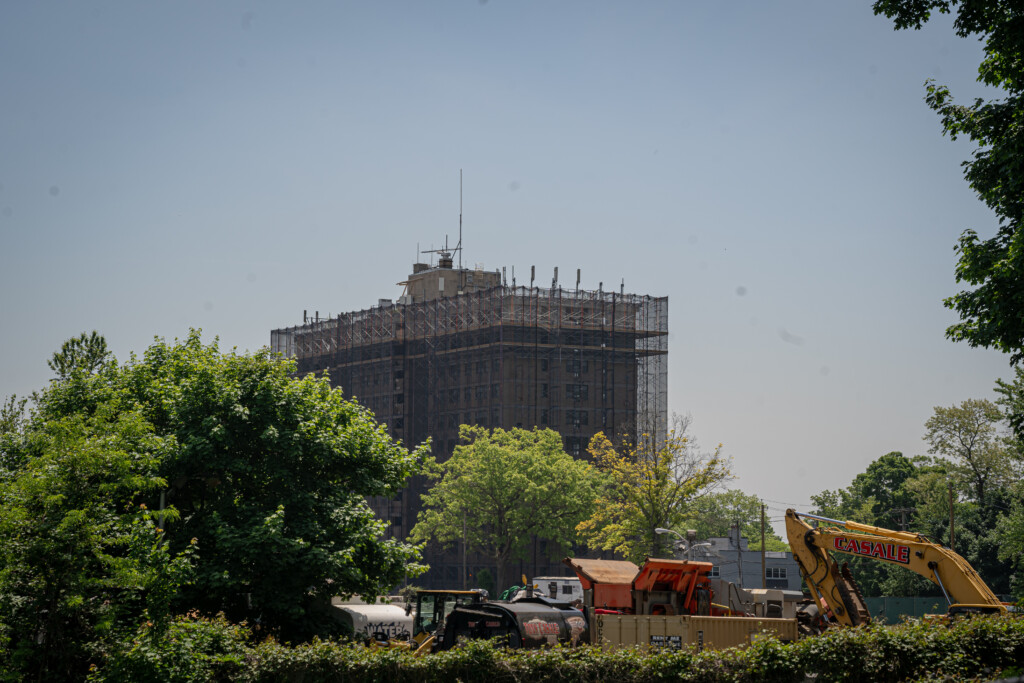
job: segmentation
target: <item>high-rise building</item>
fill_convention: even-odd
[[[590,436],[602,431],[611,438],[667,433],[667,298],[578,288],[566,289],[557,284],[557,269],[550,288],[515,285],[497,271],[455,268],[450,253],[441,253],[437,266],[415,263],[398,300],[380,299],[377,306],[324,319],[306,316],[302,325],[271,331],[271,349],[297,360],[299,374],[327,372],[331,382],[369,408],[394,437],[412,446],[432,437],[434,457],[443,462],[457,444],[459,425],[473,424],[491,428],[551,428],[562,435],[567,453],[584,457]],[[417,477],[397,500],[371,500],[374,510],[390,524],[390,534],[405,539],[415,522],[426,481]],[[424,586],[461,587],[466,579],[461,549],[443,552],[429,548],[426,559],[433,569],[416,582]],[[534,557],[509,575],[561,573],[561,566],[547,557],[547,548],[535,541]],[[470,571],[486,565],[482,558],[470,558]]]

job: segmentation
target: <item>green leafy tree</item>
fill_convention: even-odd
[[[55,372],[59,380],[65,380],[71,377],[74,372],[93,373],[97,371],[110,361],[112,357],[104,337],[94,331],[88,335],[84,332],[78,337],[70,339],[64,342],[60,350],[54,354],[48,362],[49,368]]]
[[[10,395],[0,406],[0,435],[11,434],[17,434],[21,432],[23,428],[25,420],[24,413],[27,399],[23,398],[19,400],[15,395]]]
[[[684,535],[684,530],[691,529],[696,530],[698,539],[735,536],[734,524],[739,523],[741,535],[749,540],[748,550],[761,550],[762,503],[758,497],[735,489],[725,491],[708,493],[695,499],[687,512],[687,517],[680,528],[674,530]],[[765,530],[766,551],[788,551],[788,544],[779,537],[769,524]]]
[[[999,223],[994,236],[983,240],[975,229],[964,230],[956,247],[959,257],[955,278],[969,287],[944,301],[946,306],[958,312],[961,322],[948,328],[947,337],[975,346],[990,347],[1009,353],[1014,364],[1024,358],[1024,236],[1022,232],[1024,213],[1024,17],[1018,0],[876,0],[873,11],[892,19],[897,29],[921,28],[935,12],[955,15],[954,30],[962,38],[976,36],[984,42],[985,56],[978,69],[979,81],[1006,94],[1002,99],[976,99],[968,105],[955,102],[948,88],[928,81],[926,103],[940,115],[944,132],[954,140],[963,135],[977,145],[972,159],[963,163],[965,179],[983,202],[995,212]]]
[[[83,678],[89,659],[146,621],[158,633],[170,620],[172,595],[191,575],[192,544],[177,552],[171,551],[144,501],[166,484],[157,474],[158,458],[169,446],[137,412],[121,412],[106,404],[92,415],[71,415],[36,426],[20,444],[22,466],[0,478],[0,627],[0,671],[6,670],[16,678],[61,681]],[[166,512],[167,521],[174,519],[174,510]]]
[[[890,452],[873,461],[864,472],[857,475],[848,487],[811,496],[817,514],[835,519],[853,521],[887,528],[920,531],[918,511],[919,501],[915,492],[919,489],[925,490],[924,483],[932,483],[941,475],[941,486],[945,486],[945,473],[937,474],[931,458],[908,458],[899,452]],[[868,596],[909,596],[937,594],[934,585],[901,568],[864,558],[841,555],[836,555],[837,561],[848,564],[863,593]]]
[[[674,529],[683,528],[689,510],[694,501],[713,490],[731,478],[728,460],[722,456],[720,444],[712,453],[702,453],[685,433],[689,421],[677,419],[676,426],[661,442],[645,437],[638,446],[622,446],[618,449],[600,432],[592,438],[588,448],[597,468],[605,477],[605,484],[593,514],[577,527],[586,544],[593,549],[610,550],[638,562],[649,556],[663,556],[669,552],[670,541],[654,531],[660,527]]]
[[[411,536],[417,542],[433,541],[445,546],[465,541],[469,550],[481,553],[494,562],[496,590],[507,588],[507,565],[514,559],[525,557],[533,536],[566,547],[576,539],[575,526],[591,514],[597,494],[597,481],[592,467],[584,461],[576,460],[564,452],[560,434],[548,429],[493,429],[462,425],[460,429],[460,443],[446,462],[435,467],[434,475],[439,481],[422,497],[423,507]]]
[[[1024,368],[1017,366],[1013,368],[1015,375],[1012,383],[997,378],[995,391],[998,396],[996,403],[1001,409],[1005,419],[1013,434],[1015,441],[1013,445],[1018,449],[1018,457],[1024,454],[1022,447],[1024,443]]]
[[[74,372],[39,395],[35,419],[41,424],[75,415],[90,415],[108,404],[123,413],[138,413],[167,444],[157,461],[155,474],[165,482],[160,491],[149,491],[144,501],[151,510],[174,509],[179,515],[167,519],[165,534],[172,552],[181,552],[196,539],[198,550],[194,580],[175,594],[173,604],[178,611],[197,609],[210,615],[223,611],[231,620],[248,620],[262,632],[273,632],[286,639],[304,639],[332,628],[320,607],[334,595],[380,595],[407,576],[422,572],[416,547],[384,537],[386,524],[375,516],[365,500],[368,496],[396,494],[410,475],[419,472],[428,454],[424,447],[410,451],[392,440],[369,412],[330,387],[325,378],[293,378],[294,365],[265,350],[250,354],[221,353],[216,342],[204,344],[195,330],[184,341],[158,341],[122,367],[107,362],[92,373]]]
[[[998,548],[998,557],[1001,561],[1009,563],[1013,567],[1014,571],[1010,581],[1010,590],[1018,600],[1024,598],[1024,485],[1018,483],[1014,488],[1009,511],[998,518],[993,536]]]
[[[994,403],[986,400],[968,399],[958,406],[946,407],[935,407],[933,416],[925,422],[926,434],[924,438],[930,445],[929,452],[949,459],[951,472],[972,499],[984,507],[993,491],[1006,486],[1019,474],[1014,451],[1008,447],[1006,438],[999,431],[1002,414]]]

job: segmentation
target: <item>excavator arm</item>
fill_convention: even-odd
[[[855,626],[870,623],[870,615],[859,589],[844,563],[842,567],[830,556],[825,546],[820,543],[817,531],[801,519],[795,511],[787,510],[786,525],[790,548],[822,618],[828,623],[849,626]]]
[[[841,619],[836,608],[849,612],[850,605],[842,601],[844,586],[824,575],[822,566],[836,565],[828,553],[835,552],[870,558],[909,569],[938,585],[950,605],[949,613],[1002,613],[1007,609],[965,559],[953,551],[929,540],[921,534],[896,531],[850,521],[840,521],[786,510],[786,522],[790,545],[812,592],[830,607],[840,622],[856,626],[856,619]],[[801,517],[823,521],[835,526],[812,528]]]

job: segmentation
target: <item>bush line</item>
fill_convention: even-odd
[[[1020,674],[1024,656],[1024,617],[1011,616],[961,619],[951,625],[913,621],[896,626],[875,625],[854,629],[842,629],[787,645],[773,639],[762,639],[747,647],[720,651],[677,651],[647,652],[634,649],[607,651],[592,647],[508,651],[478,640],[458,649],[418,658],[405,651],[369,649],[353,643],[315,641],[293,647],[270,640],[254,645],[249,643],[250,631],[243,625],[233,625],[222,619],[178,619],[159,636],[142,631],[130,644],[110,650],[88,676],[91,683],[157,680],[173,682],[222,681],[252,683],[473,682],[495,683],[620,681],[642,683],[665,681],[705,683],[756,681],[771,682],[805,681],[809,675],[818,681],[847,681],[988,680]]]

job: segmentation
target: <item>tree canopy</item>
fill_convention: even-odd
[[[422,498],[424,508],[412,532],[413,539],[448,545],[465,542],[470,552],[478,552],[490,558],[496,565],[496,589],[501,592],[506,586],[506,566],[514,559],[524,558],[534,537],[564,548],[574,543],[576,525],[591,514],[597,494],[597,478],[588,462],[574,459],[564,452],[561,435],[549,429],[493,429],[463,425],[460,429],[460,441],[449,460],[436,466],[433,475],[439,480]]]
[[[714,491],[696,498],[688,508],[685,519],[680,527],[672,529],[683,535],[685,530],[692,529],[696,532],[697,539],[705,539],[713,537],[734,537],[735,533],[734,525],[738,522],[741,535],[749,540],[748,550],[761,550],[762,503],[758,497],[736,489],[723,491]],[[773,551],[785,551],[789,549],[787,543],[779,537],[771,526],[766,524],[765,533],[765,549]]]
[[[977,145],[972,159],[963,163],[965,178],[978,196],[997,215],[998,225],[993,236],[983,239],[975,228],[964,230],[955,249],[959,256],[955,279],[969,287],[945,300],[945,305],[958,313],[961,321],[948,328],[947,337],[975,346],[992,347],[1010,354],[1014,365],[1024,358],[1024,180],[1024,17],[1019,0],[876,0],[873,11],[892,19],[896,29],[921,28],[935,13],[956,14],[954,29],[959,37],[977,36],[984,41],[984,58],[978,68],[978,81],[1004,92],[1003,99],[976,99],[967,105],[956,102],[947,87],[927,82],[926,103],[940,115],[944,133],[955,139],[964,135]]]
[[[48,361],[48,365],[56,374],[58,380],[65,380],[69,378],[76,372],[91,374],[103,367],[112,357],[107,345],[106,339],[95,330],[90,334],[82,333],[77,337],[66,340],[59,351],[53,354],[52,358]]]
[[[616,448],[604,434],[599,432],[592,438],[588,448],[597,468],[606,478],[594,513],[577,527],[584,542],[592,549],[614,551],[633,561],[641,561],[647,556],[664,556],[668,551],[670,541],[654,531],[658,528],[682,528],[693,500],[711,491],[731,477],[728,460],[721,454],[721,444],[712,453],[702,453],[685,433],[689,420],[676,418],[676,427],[664,439],[644,438],[635,446],[624,445]]]
[[[410,475],[420,472],[428,456],[425,446],[410,451],[390,438],[369,412],[317,377],[293,378],[294,365],[264,350],[250,354],[224,353],[194,330],[184,341],[155,341],[142,356],[120,366],[105,353],[87,354],[91,361],[68,360],[67,347],[54,355],[59,377],[35,397],[34,409],[27,419],[11,417],[0,439],[0,523],[6,543],[0,572],[0,639],[29,644],[42,630],[55,640],[60,632],[44,620],[60,618],[79,629],[79,643],[89,642],[84,633],[123,618],[136,621],[159,592],[171,612],[225,613],[231,620],[248,620],[258,631],[301,640],[331,627],[320,609],[333,595],[378,595],[423,570],[416,546],[384,537],[386,524],[372,514],[365,497],[396,494]],[[157,570],[154,559],[142,560],[145,548],[159,549],[163,572],[187,559],[189,578],[160,589],[145,577]],[[124,587],[135,588],[138,607],[125,607]],[[21,407],[9,400],[4,415],[18,415]],[[105,341],[90,346],[106,349]]]
[[[849,487],[812,496],[818,513],[831,518],[847,519],[890,529],[914,531],[949,546],[966,558],[996,594],[1023,594],[1024,585],[1014,576],[1024,565],[1016,549],[1024,546],[1024,507],[1020,477],[1020,449],[1005,431],[1002,414],[992,402],[972,399],[950,407],[937,407],[925,424],[925,437],[931,456],[906,457],[895,451],[872,462],[863,473],[857,475]],[[940,595],[940,589],[930,582],[902,568],[863,558],[845,558],[866,596]],[[951,540],[951,513],[955,523]]]
[[[957,406],[947,407],[935,407],[933,416],[925,422],[927,432],[924,438],[930,445],[929,452],[947,458],[951,471],[962,488],[970,488],[969,496],[983,506],[988,502],[988,495],[991,489],[1002,489],[1020,474],[1014,454],[1007,449],[1007,439],[1000,432],[999,428],[1003,415],[995,404],[987,400],[969,399]]]

